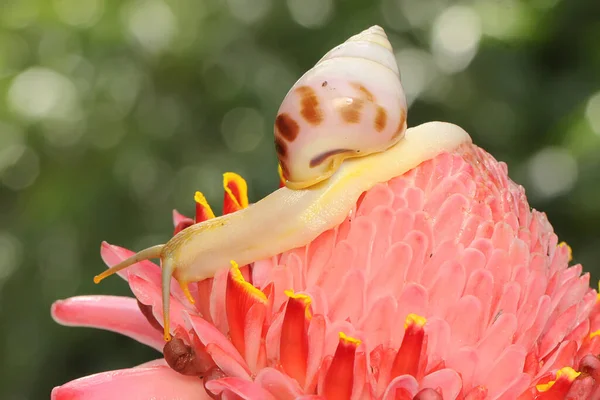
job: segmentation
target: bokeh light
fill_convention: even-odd
[[[301,26],[308,28],[317,28],[327,23],[332,16],[334,11],[334,4],[333,0],[287,0],[287,2],[292,19]]]
[[[588,101],[585,112],[585,115],[588,122],[593,131],[600,136],[600,91],[591,96]]]
[[[529,162],[529,172],[532,189],[540,196],[547,198],[563,194],[571,190],[575,184],[577,179],[578,171],[576,160],[565,150],[560,148],[553,148],[549,147],[541,150],[532,157]]]
[[[123,21],[132,38],[136,40],[142,48],[150,53],[156,54],[166,50],[177,34],[177,22],[175,17],[166,3],[161,0],[133,0],[123,6],[122,15]]]
[[[443,71],[449,73],[455,73],[464,70],[474,58],[481,38],[481,25],[479,17],[472,8],[465,6],[453,6],[448,8],[436,18],[432,31],[432,52],[439,68]]]

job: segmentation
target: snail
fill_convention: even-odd
[[[212,277],[221,269],[229,267],[233,260],[241,265],[268,258],[309,243],[322,233],[342,223],[356,203],[361,194],[374,186],[400,175],[443,152],[450,151],[471,140],[464,130],[450,123],[431,122],[407,129],[406,120],[407,111],[406,102],[392,48],[382,27],[374,26],[354,36],[330,51],[295,83],[282,102],[274,124],[275,146],[285,180],[285,186],[244,209],[190,226],[177,234],[166,243],[145,249],[96,276],[95,283],[140,261],[155,258],[160,259],[162,271],[162,295],[165,341],[171,340],[169,322],[170,283],[173,276],[193,303],[187,284]]]

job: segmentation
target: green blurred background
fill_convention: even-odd
[[[476,1],[410,0],[0,0],[0,399],[47,399],[52,387],[90,373],[127,367],[158,357],[152,350],[113,333],[57,326],[50,318],[50,304],[57,299],[88,293],[129,294],[127,284],[115,277],[96,287],[91,277],[105,268],[98,254],[101,240],[136,249],[167,240],[172,231],[171,209],[192,215],[194,190],[202,190],[218,212],[221,208],[223,172],[233,170],[247,178],[252,202],[277,188],[278,180],[272,141],[272,123],[280,101],[297,78],[333,46],[374,23],[384,26],[395,49],[409,101],[409,125],[443,119],[460,125],[473,135],[474,141],[508,164],[512,178],[526,187],[532,207],[546,211],[560,237],[573,247],[575,259],[598,279],[600,239],[600,2],[589,0],[480,0]]]

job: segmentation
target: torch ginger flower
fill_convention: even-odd
[[[174,280],[171,289],[173,341],[163,344],[159,266],[146,260],[119,274],[127,280],[135,297],[85,296],[56,301],[51,314],[60,324],[101,328],[124,334],[163,352],[164,358],[138,367],[84,377],[53,389],[52,399],[160,398],[165,399],[384,399],[600,399],[600,330],[597,294],[579,265],[569,267],[571,249],[559,241],[544,213],[530,209],[523,188],[509,179],[506,165],[470,143],[451,153],[443,153],[406,173],[365,192],[343,224],[322,234],[310,244],[246,266],[236,265],[190,287],[193,305]],[[225,175],[225,214],[248,206],[246,184],[238,175]],[[175,232],[215,216],[202,194],[196,193],[196,217],[192,220],[174,211]],[[134,254],[130,250],[103,243],[100,252],[109,267]]]

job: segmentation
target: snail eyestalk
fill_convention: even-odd
[[[154,258],[160,258],[164,245],[156,245],[140,251],[132,256],[123,261],[118,264],[111,267],[100,274],[94,277],[94,282],[97,284],[101,282],[104,279],[120,271],[125,269],[130,266],[142,261]]]
[[[175,269],[173,262],[169,258],[162,263],[162,297],[164,340],[168,342],[172,339],[170,333],[170,288],[171,278]]]

